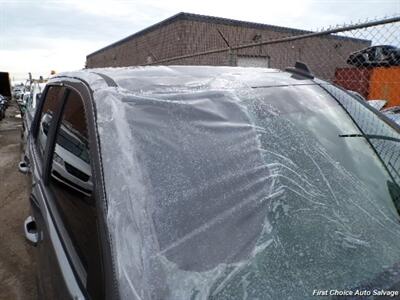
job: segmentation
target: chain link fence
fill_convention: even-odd
[[[349,90],[355,91],[366,99],[382,99],[388,101],[388,106],[400,105],[400,16],[383,19],[333,27],[315,32],[310,32],[298,30],[271,30],[267,35],[261,30],[253,31],[251,35],[247,34],[242,31],[233,32],[224,27],[208,28],[208,33],[198,28],[198,33],[190,36],[186,49],[177,56],[171,56],[161,59],[154,59],[157,55],[152,55],[147,63],[141,65],[214,65],[267,67],[281,69],[294,65],[296,61],[301,61],[307,64],[314,74],[319,78],[333,82]],[[171,48],[167,43],[163,43],[164,50]],[[263,36],[270,37],[264,40]]]

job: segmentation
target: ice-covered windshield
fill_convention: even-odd
[[[313,298],[313,290],[349,289],[375,283],[384,271],[400,262],[400,235],[399,216],[394,202],[399,200],[399,188],[379,157],[365,138],[344,138],[340,134],[362,134],[342,106],[319,86],[308,85],[255,88],[210,83],[207,87],[183,89],[161,93],[134,94],[105,90],[95,93],[106,190],[108,201],[108,221],[112,236],[121,296],[125,299],[301,299]],[[369,123],[382,122],[371,113]]]

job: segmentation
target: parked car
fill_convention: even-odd
[[[1,95],[0,96],[0,120],[2,120],[5,116],[5,112],[7,108],[8,104],[7,105],[8,101],[7,98]]]
[[[368,100],[367,103],[371,106],[380,111],[381,110],[386,106],[387,102],[387,100],[381,100],[378,99],[374,100]]]
[[[285,71],[259,68],[159,66],[153,67],[90,69],[57,75],[48,82],[31,126],[26,159],[19,163],[19,170],[32,176],[31,213],[24,224],[26,238],[36,246],[38,277],[40,299],[313,299],[313,290],[345,290],[370,287],[389,290],[398,283],[400,248],[400,129],[382,114],[341,88],[315,78],[307,71],[299,67]]]
[[[400,49],[396,47],[388,45],[380,45],[378,46],[374,46],[370,47],[351,53],[347,61],[348,64],[353,65],[358,67],[377,66],[400,65]]]
[[[400,125],[400,106],[390,106],[392,107],[388,107],[381,110],[386,116],[396,123]]]
[[[366,99],[359,93],[355,91],[351,90],[347,90],[351,95],[359,99],[360,100],[366,101]]]
[[[386,108],[382,110],[385,113],[387,113],[400,114],[400,106],[392,106],[387,108]]]
[[[17,85],[19,86],[14,86],[13,89],[12,94],[14,98],[18,101],[19,100],[23,97],[23,93],[25,92],[25,86],[23,85]]]
[[[28,91],[27,91],[23,93],[19,99],[17,99],[17,103],[21,111],[24,111],[27,103],[28,103],[30,96],[31,93]]]
[[[385,115],[392,120],[397,124],[400,125],[400,114],[390,113],[386,113]]]

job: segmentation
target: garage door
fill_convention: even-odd
[[[269,57],[265,56],[259,57],[261,56],[256,57],[246,56],[238,56],[237,59],[237,66],[244,67],[261,67],[268,68],[269,66]]]

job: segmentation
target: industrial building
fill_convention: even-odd
[[[105,47],[87,56],[86,66],[90,68],[103,67],[115,67],[132,66],[162,63],[160,64],[187,65],[257,66],[277,68],[281,69],[294,64],[297,60],[306,62],[316,75],[328,79],[333,79],[337,68],[346,66],[346,59],[350,53],[372,45],[370,41],[356,38],[334,35],[319,36],[288,42],[284,41],[276,43],[245,48],[233,51],[225,51],[188,57],[184,57],[190,54],[254,43],[262,41],[283,39],[291,36],[309,34],[309,31],[263,24],[185,13],[180,13],[165,20]],[[175,58],[165,62],[169,58]]]

